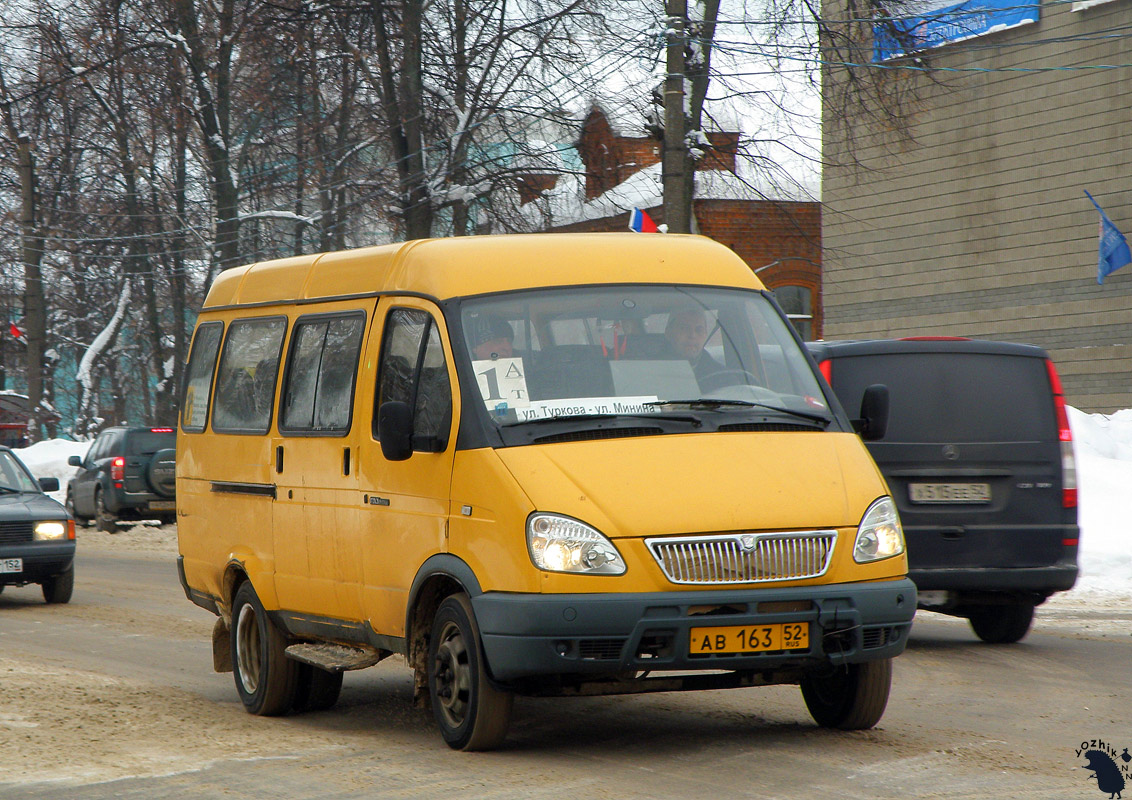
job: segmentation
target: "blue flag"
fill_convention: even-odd
[[[1108,275],[1125,265],[1132,263],[1132,252],[1124,236],[1087,191],[1084,192],[1100,213],[1100,222],[1098,260],[1098,284],[1103,284],[1104,277]]]

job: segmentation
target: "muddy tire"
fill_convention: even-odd
[[[292,704],[292,710],[298,713],[328,710],[337,703],[343,682],[343,671],[332,672],[306,663],[297,663],[296,688]]]
[[[49,604],[66,604],[72,599],[74,580],[74,568],[72,564],[65,572],[47,579],[40,583],[45,601]]]
[[[469,598],[462,593],[445,598],[435,614],[429,645],[428,664],[428,682],[433,712],[444,739],[449,746],[458,750],[490,750],[498,746],[506,736],[512,710],[513,694],[497,689],[490,684],[484,662],[480,638]]]
[[[72,492],[69,489],[66,494],[64,506],[75,522],[76,526],[84,528],[88,527],[90,523],[90,519],[77,514],[74,507]]]
[[[117,520],[106,508],[102,491],[95,489],[95,515],[96,528],[101,531],[112,534],[120,531],[120,527]]]
[[[813,719],[821,726],[846,730],[870,729],[880,720],[886,707],[891,685],[892,663],[890,658],[857,664],[842,665],[806,675],[801,682],[802,695]]]
[[[268,616],[249,581],[244,581],[237,591],[232,605],[231,648],[234,678],[238,694],[248,712],[256,715],[273,716],[285,714],[291,708],[295,694],[298,674],[297,663],[286,657],[287,639]]]
[[[995,644],[1011,644],[1020,641],[1030,630],[1033,620],[1035,607],[1032,603],[1023,602],[1010,605],[992,605],[977,607],[969,612],[968,620],[975,634],[984,642]]]

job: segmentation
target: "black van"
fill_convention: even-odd
[[[1035,607],[1055,592],[1072,588],[1078,573],[1077,491],[1071,435],[1059,378],[1046,351],[1031,345],[952,338],[916,338],[896,340],[826,341],[807,345],[850,417],[859,411],[866,387],[879,383],[889,387],[888,430],[866,444],[887,480],[899,511],[908,545],[909,575],[919,588],[919,607],[967,618],[981,640],[998,643],[1017,642],[1029,631]]]

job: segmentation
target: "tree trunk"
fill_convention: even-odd
[[[20,229],[21,233],[21,258],[24,267],[23,328],[26,338],[26,369],[29,413],[28,432],[29,444],[38,441],[42,435],[41,424],[47,414],[42,405],[45,398],[44,378],[46,341],[46,304],[42,268],[44,249],[44,235],[37,225],[36,180],[34,156],[30,142],[26,136],[16,135],[21,201]]]

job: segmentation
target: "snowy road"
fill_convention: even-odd
[[[277,719],[250,717],[237,701],[230,675],[212,673],[209,643],[212,616],[187,602],[175,577],[172,529],[139,529],[113,537],[85,530],[81,538],[75,597],[69,606],[47,607],[36,586],[6,590],[0,597],[0,790],[1,798],[289,798],[681,798],[710,796],[788,798],[1083,798],[1100,796],[1076,751],[1083,740],[1099,738],[1132,747],[1131,613],[1126,605],[1097,606],[1107,594],[1073,593],[1040,610],[1034,632],[1019,646],[980,645],[963,622],[924,613],[918,616],[909,651],[897,661],[892,698],[882,724],[872,731],[839,734],[814,727],[795,687],[631,697],[517,700],[513,732],[502,751],[484,754],[456,754],[443,745],[428,713],[410,707],[410,674],[398,658],[347,676],[341,702],[329,712]]]

